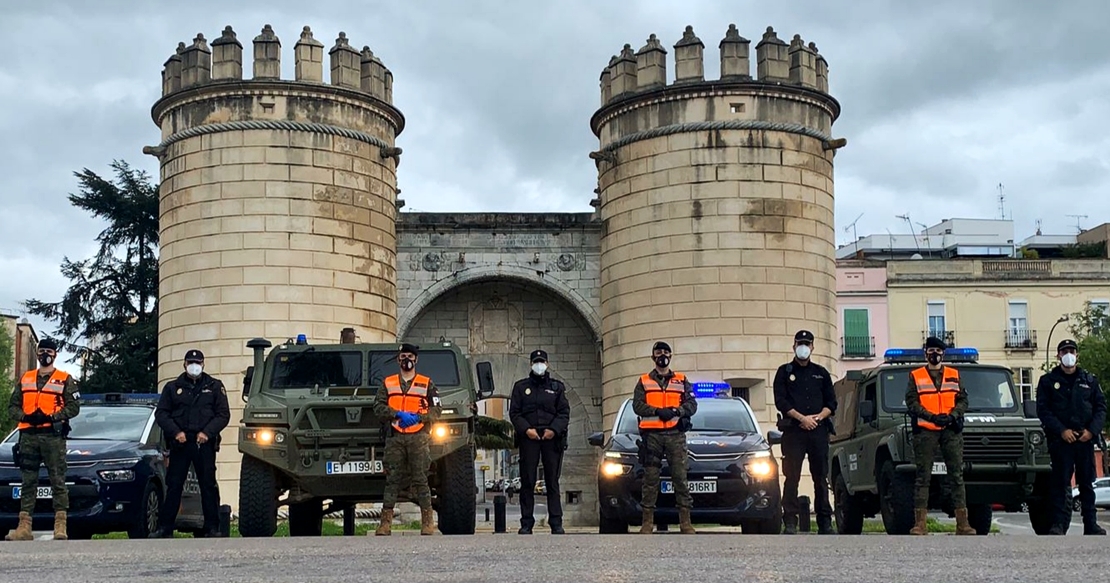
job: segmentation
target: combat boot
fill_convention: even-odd
[[[429,506],[421,509],[421,535],[434,535],[434,517],[432,508]]]
[[[391,524],[394,514],[394,509],[390,508],[391,509],[384,509],[381,515],[379,527],[375,531],[376,536],[391,536]]]
[[[697,534],[691,523],[690,510],[689,508],[679,508],[680,534]]]
[[[794,516],[784,518],[784,525],[783,534],[792,535],[797,533],[798,522],[798,518]]]
[[[55,511],[54,536],[54,540],[68,540],[67,529],[67,515],[65,511]]]
[[[32,521],[30,514],[26,512],[19,512],[19,522],[17,528],[8,533],[5,537],[5,540],[12,541],[28,541],[33,540]]]
[[[967,508],[957,508],[955,511],[955,516],[957,525],[956,534],[959,535],[976,535],[977,531],[971,527],[968,521]]]
[[[921,508],[915,508],[914,512],[915,518],[915,523],[909,532],[912,535],[928,535],[928,530],[927,521],[928,513],[927,509]]]
[[[644,508],[642,518],[642,525],[640,530],[640,534],[652,534],[654,529],[654,509]]]

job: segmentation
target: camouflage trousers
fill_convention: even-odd
[[[913,445],[916,468],[914,503],[916,508],[927,508],[933,464],[938,448],[946,465],[947,477],[949,481],[951,500],[954,508],[966,508],[966,499],[963,472],[963,435],[948,429],[937,431],[923,429],[913,436]]]
[[[661,461],[665,457],[669,464],[676,500],[676,508],[692,508],[692,500],[687,479],[688,459],[687,443],[685,434],[679,432],[667,433],[645,431],[641,435],[640,457],[644,470],[644,476],[641,497],[641,506],[646,509],[655,509],[660,490]]]
[[[33,513],[35,504],[41,466],[45,465],[52,489],[52,503],[55,512],[68,510],[69,504],[68,489],[65,482],[67,467],[66,457],[67,443],[64,437],[48,433],[33,434],[21,432],[18,442],[21,460],[21,503],[20,508],[21,512]]]
[[[392,509],[396,504],[400,488],[404,484],[409,484],[413,493],[421,508],[431,508],[431,495],[428,479],[428,472],[430,464],[429,436],[425,431],[413,434],[394,433],[387,440],[383,458],[386,474],[386,482],[382,509]]]

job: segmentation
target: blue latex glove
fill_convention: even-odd
[[[402,428],[407,428],[420,422],[419,415],[413,413],[405,412],[398,412],[399,426]]]

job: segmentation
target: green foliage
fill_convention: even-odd
[[[1040,259],[1039,253],[1036,249],[1032,249],[1022,248],[1021,253],[1023,259]]]
[[[7,407],[14,385],[14,352],[15,338],[11,335],[6,326],[0,325],[0,439],[14,428],[16,422],[8,418]]]
[[[1068,328],[1078,346],[1078,365],[1097,377],[1105,395],[1110,401],[1110,318],[1102,307],[1089,304],[1083,311],[1070,314]],[[1110,431],[1110,415],[1105,428]],[[1054,367],[1058,362],[1054,361],[1049,364]]]
[[[1061,257],[1072,259],[1079,258],[1106,258],[1106,242],[1097,242],[1095,243],[1079,243],[1072,245],[1067,245],[1061,249]]]
[[[68,196],[72,204],[108,224],[97,239],[101,247],[94,257],[81,261],[63,260],[60,273],[72,282],[61,301],[53,303],[32,299],[24,302],[26,310],[58,325],[54,333],[62,350],[75,352],[77,358],[85,357],[82,385],[82,393],[125,392],[149,392],[156,389],[158,268],[159,200],[156,186],[145,172],[133,170],[124,161],[114,161],[111,166],[117,175],[115,183],[104,179],[87,169],[75,174],[80,184],[80,193]],[[88,346],[94,340],[98,346]]]
[[[493,450],[508,450],[515,449],[513,436],[514,430],[512,424],[507,421],[479,415],[476,420],[476,443],[478,449]]]

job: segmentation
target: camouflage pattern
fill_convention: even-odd
[[[640,454],[644,470],[641,504],[644,509],[654,509],[660,492],[660,468],[662,459],[665,455],[669,465],[678,508],[692,508],[692,498],[689,492],[687,475],[688,465],[688,457],[686,437],[684,433],[646,431],[641,434]]]
[[[425,431],[412,434],[395,433],[387,440],[383,460],[387,474],[383,503],[383,509],[391,509],[395,507],[400,489],[404,484],[409,484],[418,504],[423,508],[431,505],[431,495],[428,479],[428,470],[430,465],[429,436]]]
[[[18,445],[20,450],[22,483],[21,488],[21,511],[33,514],[39,480],[40,467],[45,464],[51,484],[53,508],[55,512],[68,510],[69,504],[68,490],[65,481],[67,466],[66,458],[67,446],[65,437],[51,433],[33,433],[21,432]]]
[[[913,448],[916,466],[916,475],[914,500],[915,508],[928,508],[929,488],[932,475],[932,467],[938,447],[947,468],[947,474],[949,482],[949,491],[952,498],[953,508],[966,508],[966,499],[963,475],[963,435],[947,428],[941,431],[923,430],[913,435]]]

